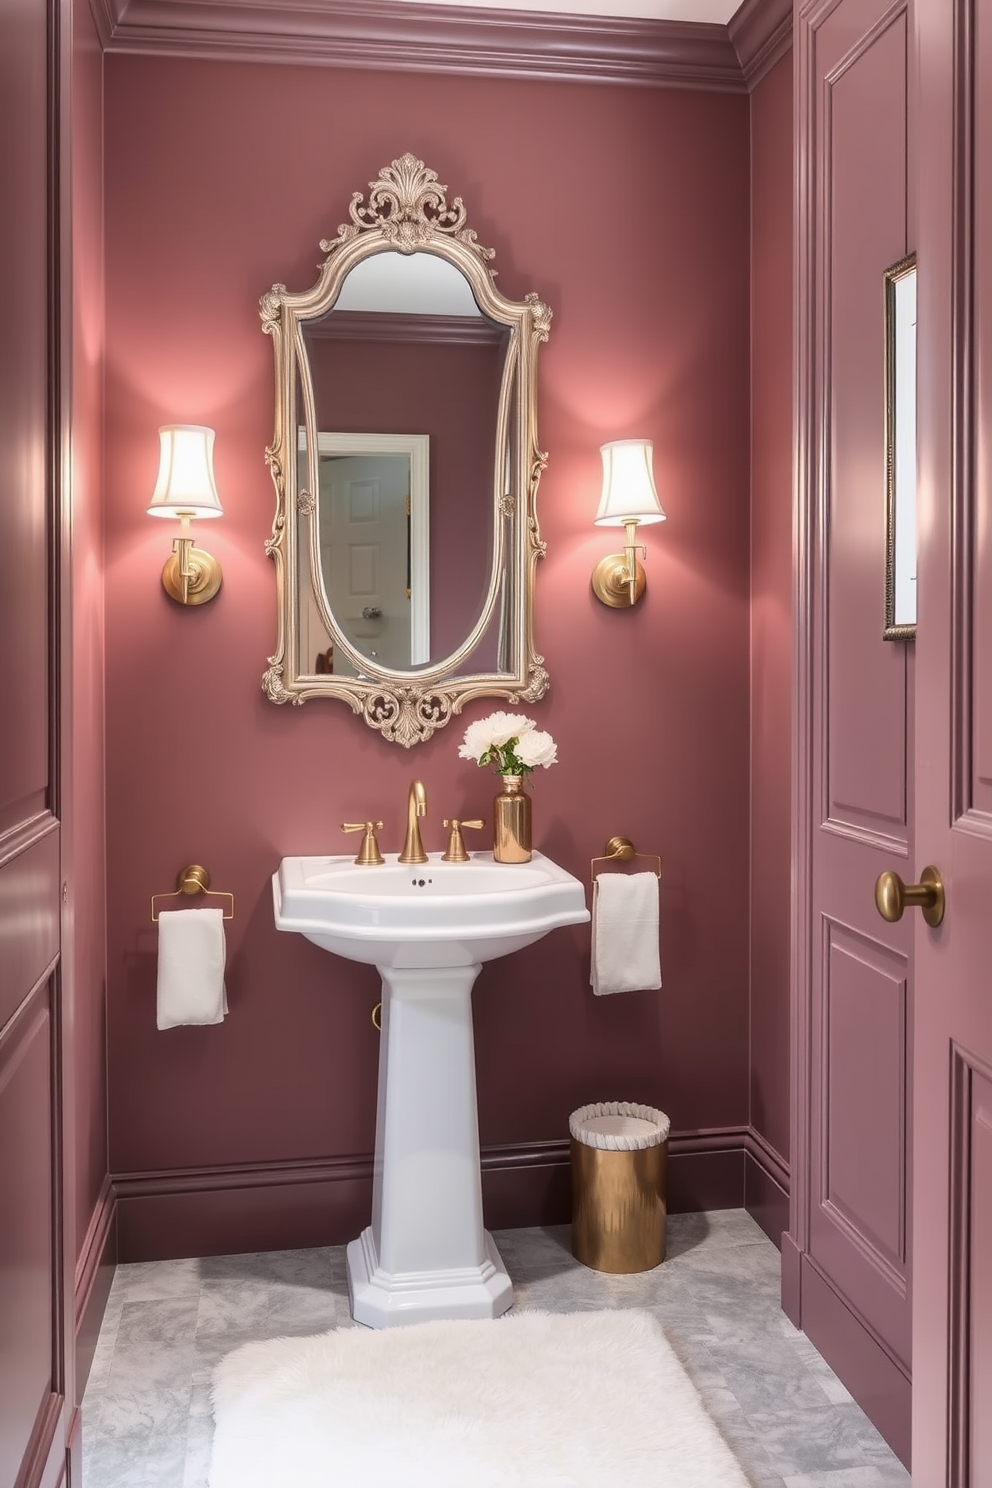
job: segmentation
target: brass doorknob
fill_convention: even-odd
[[[906,907],[919,907],[928,926],[935,928],[940,925],[944,916],[945,902],[945,892],[941,874],[935,866],[927,865],[921,875],[921,883],[906,885],[897,873],[890,870],[882,872],[876,881],[874,894],[876,907],[882,918],[890,922],[899,922]]]

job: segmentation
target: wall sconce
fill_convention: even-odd
[[[190,519],[195,518],[217,518],[223,514],[213,475],[214,430],[205,426],[173,425],[159,428],[161,448],[158,478],[148,511],[153,516],[180,519],[180,532],[173,544],[173,553],[162,570],[162,585],[171,598],[184,605],[200,605],[212,599],[221,587],[222,573],[218,561],[210,554],[194,546],[190,533]]]
[[[610,442],[600,447],[603,463],[603,485],[599,509],[594,520],[598,526],[625,526],[626,542],[623,553],[612,554],[600,560],[592,574],[592,587],[597,598],[610,607],[630,607],[639,600],[646,586],[645,570],[637,560],[638,551],[646,557],[645,547],[634,544],[637,524],[659,522],[667,519],[655,487],[652,466],[653,443],[649,441],[631,439]]]

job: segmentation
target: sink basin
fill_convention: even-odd
[[[447,863],[435,852],[424,865],[400,864],[393,854],[380,866],[356,866],[352,857],[288,857],[272,880],[277,928],[301,933],[315,944],[346,958],[382,966],[413,967],[469,966],[501,956],[532,943],[556,927],[589,919],[582,884],[550,859],[537,852],[527,864],[497,864],[490,853],[474,853],[468,863]]]
[[[539,852],[525,865],[498,864],[489,853],[474,853],[468,863],[444,863],[435,852],[424,865],[401,865],[393,854],[380,866],[357,866],[351,857],[290,857],[283,860],[272,880],[276,926],[301,934],[325,950],[378,968],[383,986],[371,1224],[347,1248],[347,1271],[352,1313],[356,1321],[376,1328],[441,1319],[497,1317],[512,1304],[512,1284],[483,1220],[471,992],[482,962],[521,949],[555,928],[589,920],[582,883]]]

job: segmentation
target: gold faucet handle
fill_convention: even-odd
[[[381,830],[383,826],[383,820],[375,821],[370,820],[359,823],[341,823],[341,830],[346,833],[361,832],[365,834],[361,847],[355,861],[356,865],[380,865],[384,863],[375,834],[377,830]]]
[[[447,851],[442,854],[441,861],[460,862],[465,862],[469,860],[462,835],[462,828],[482,829],[486,824],[483,819],[467,820],[453,818],[443,820],[443,826],[450,830],[450,837]]]

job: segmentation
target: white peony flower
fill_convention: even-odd
[[[491,766],[495,772],[505,775],[529,776],[535,766],[540,765],[546,768],[557,761],[557,746],[550,734],[537,730],[534,721],[523,715],[499,711],[467,726],[463,743],[459,748],[459,758],[474,759],[481,766]]]
[[[526,734],[535,728],[534,722],[522,715],[498,711],[486,718],[469,724],[465,731],[464,742],[459,748],[459,758],[480,760],[491,748],[504,746],[509,740]]]
[[[521,762],[529,769],[539,766],[546,768],[557,762],[557,746],[552,736],[546,732],[533,729],[520,738],[515,751]]]

